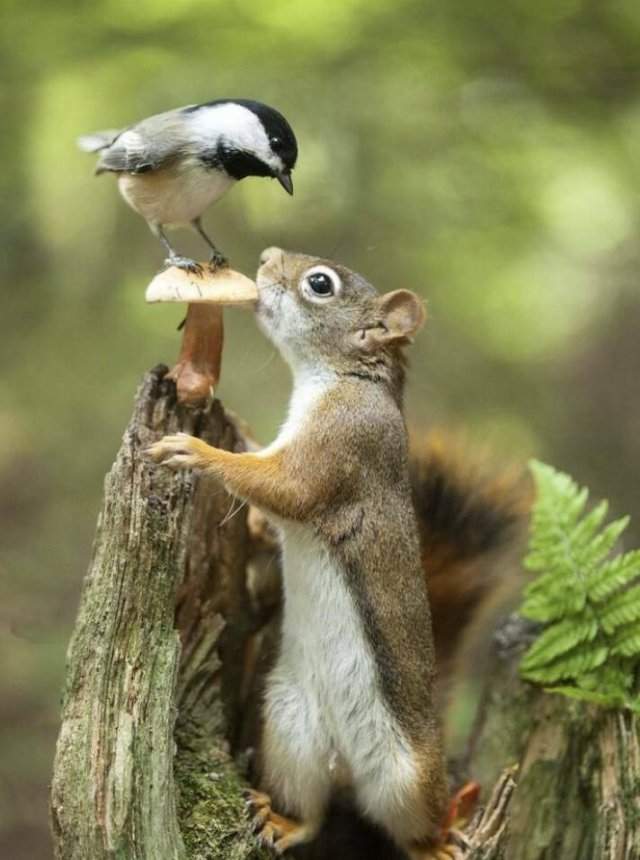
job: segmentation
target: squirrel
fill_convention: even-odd
[[[471,505],[461,496],[443,453],[432,443],[411,467],[404,411],[405,350],[426,320],[423,301],[404,288],[380,295],[363,277],[331,261],[269,247],[259,258],[257,322],[291,367],[294,384],[287,418],[274,442],[258,452],[230,453],[183,433],[164,438],[149,448],[152,459],[172,468],[200,469],[220,478],[229,491],[260,509],[278,529],[282,558],[284,609],[279,653],[266,680],[261,748],[262,772],[260,791],[251,792],[251,803],[262,841],[279,853],[316,838],[333,794],[347,788],[361,814],[382,829],[411,860],[433,860],[457,856],[458,849],[448,835],[451,811],[436,677],[436,665],[427,580],[444,606],[461,592],[465,613],[481,601],[492,586],[461,583],[467,559],[490,554],[518,516],[516,503],[485,505],[494,488],[488,484]],[[449,655],[457,635],[436,621],[438,648]],[[458,544],[449,537],[459,528],[465,539]],[[423,564],[435,563],[425,579]]]

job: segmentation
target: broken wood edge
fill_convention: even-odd
[[[167,367],[160,364],[144,377],[118,454],[106,480],[103,506],[68,657],[60,733],[58,738],[51,792],[51,828],[57,860],[111,860],[115,857],[190,860],[205,856],[211,860],[268,860],[268,852],[256,843],[242,796],[244,778],[232,759],[228,735],[244,709],[241,699],[245,644],[254,621],[244,579],[250,542],[244,512],[225,522],[232,499],[212,478],[158,469],[144,455],[149,445],[167,433],[189,432],[227,450],[243,450],[243,437],[217,400],[201,410],[186,410],[177,403],[175,387],[166,377]]]

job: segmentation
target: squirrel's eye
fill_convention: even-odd
[[[301,288],[304,295],[312,301],[326,300],[338,294],[341,287],[341,282],[339,277],[333,270],[326,266],[318,266],[306,272],[301,282]]]
[[[333,294],[334,288],[331,278],[326,273],[315,273],[308,276],[307,280],[313,292],[321,296],[325,296]]]

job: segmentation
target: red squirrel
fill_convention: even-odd
[[[418,468],[411,469],[402,403],[406,361],[404,351],[426,320],[423,302],[404,288],[380,295],[363,277],[333,262],[271,248],[262,253],[258,276],[257,321],[291,367],[294,384],[287,418],[274,442],[258,452],[230,453],[185,434],[165,437],[149,450],[154,460],[170,467],[200,469],[218,476],[232,493],[258,507],[278,529],[282,558],[284,609],[279,653],[266,681],[263,711],[262,784],[251,800],[262,839],[279,853],[316,838],[334,790],[348,788],[361,815],[379,825],[412,860],[455,857],[457,849],[446,837],[450,803],[436,685],[436,664],[423,555],[434,557],[432,581],[442,604],[447,602],[446,570],[463,562],[466,549],[446,555],[438,517],[473,517],[467,537],[483,527],[470,510],[443,511]],[[478,557],[489,546],[480,532],[467,548]],[[432,447],[429,479],[438,479],[438,452]],[[447,648],[447,626],[439,630],[436,619],[443,650]],[[512,512],[507,506],[502,512],[505,529]],[[486,523],[490,535],[495,534],[498,523]],[[469,588],[470,605],[480,597]]]

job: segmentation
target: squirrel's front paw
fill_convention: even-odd
[[[203,468],[209,463],[204,452],[211,447],[201,440],[186,433],[180,433],[173,435],[169,435],[149,447],[146,452],[155,462],[173,469]]]

